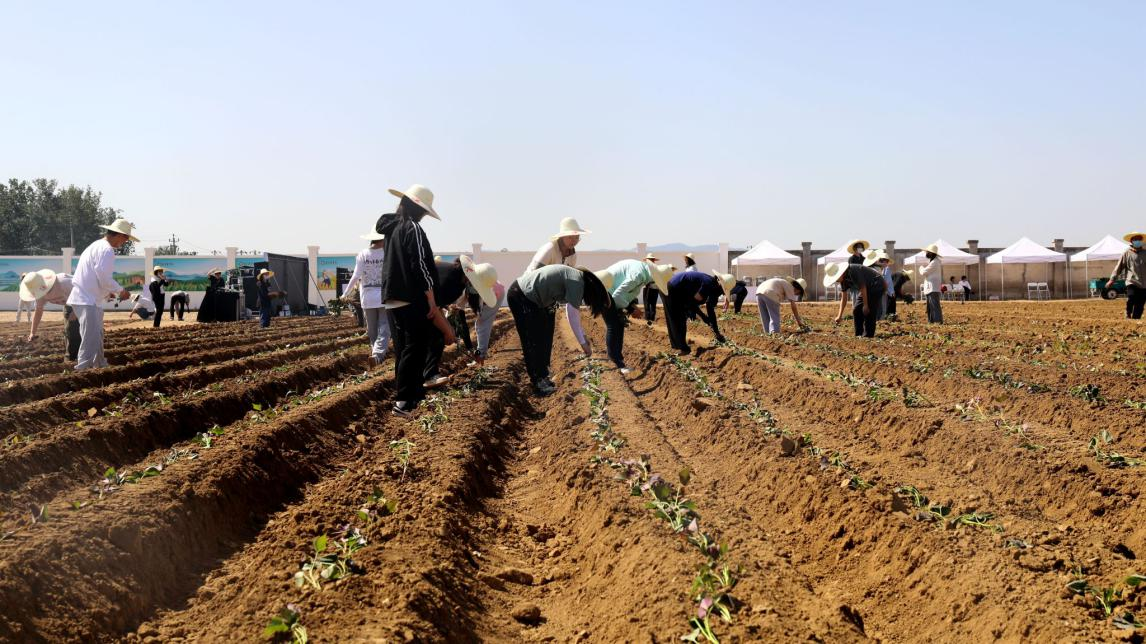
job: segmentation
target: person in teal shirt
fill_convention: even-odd
[[[623,359],[623,348],[624,330],[628,323],[628,318],[641,319],[643,315],[637,304],[637,300],[644,287],[651,283],[656,285],[660,292],[667,292],[667,285],[672,273],[671,267],[634,259],[626,259],[618,262],[601,271],[595,273],[610,293],[613,301],[613,307],[605,311],[603,316],[606,326],[606,353],[622,373],[630,372]]]

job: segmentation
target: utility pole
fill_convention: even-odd
[[[177,244],[180,240],[176,237],[174,233],[173,233],[169,241],[171,242],[171,247],[170,245],[171,250],[170,255],[178,255],[178,251]]]

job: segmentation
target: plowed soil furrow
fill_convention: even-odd
[[[46,399],[0,408],[0,439],[12,430],[24,436],[38,432],[62,422],[73,422],[87,417],[91,408],[101,409],[130,395],[145,398],[158,394],[171,396],[179,392],[205,387],[214,384],[217,389],[223,386],[217,382],[246,373],[271,369],[316,355],[349,349],[362,344],[361,338],[354,336],[327,341],[321,340],[284,349],[274,346],[250,356],[169,372],[105,387],[62,394]]]
[[[363,368],[367,362],[364,355],[331,355],[307,359],[283,373],[231,383],[220,391],[173,401],[170,405],[136,411],[123,416],[96,418],[73,425],[63,425],[50,436],[24,443],[0,453],[0,507],[31,507],[65,487],[96,479],[105,468],[131,463],[155,449],[164,448],[217,425],[226,425],[247,415],[254,405],[272,405],[292,391],[300,392]]]
[[[293,331],[287,336],[268,339],[255,339],[248,343],[222,350],[209,350],[140,363],[79,372],[72,371],[56,375],[13,381],[0,388],[0,405],[14,404],[87,388],[104,386],[196,365],[233,359],[307,340],[355,337],[355,333],[349,329],[323,334]]]
[[[1069,577],[1065,562],[1055,565],[1056,557],[1071,556],[1058,537],[1020,556],[1003,548],[1003,536],[969,528],[941,531],[894,511],[888,493],[902,475],[939,482],[952,476],[943,468],[923,463],[904,467],[876,456],[856,467],[878,488],[860,493],[847,489],[848,477],[832,468],[822,471],[815,458],[783,456],[777,439],[762,440],[750,424],[716,405],[700,413],[680,403],[696,396],[667,364],[646,359],[630,382],[648,413],[664,427],[664,436],[702,476],[711,476],[711,487],[696,495],[702,506],[733,497],[742,505],[744,523],[759,526],[785,546],[798,570],[834,592],[861,614],[870,635],[902,641],[925,634],[930,638],[956,639],[984,632],[1008,638],[1068,638],[1099,631],[1069,602],[1047,602],[1045,619],[1016,619],[1015,607],[1058,591]],[[806,430],[829,445],[850,439],[833,433],[834,422],[795,422],[784,403],[770,408],[793,434]],[[808,392],[823,411],[854,406],[829,402],[839,398]],[[655,354],[661,347],[632,341],[627,337],[628,350]],[[962,582],[949,586],[942,580],[957,576]],[[726,467],[730,458],[736,460],[736,468]],[[952,489],[967,483],[952,481]]]

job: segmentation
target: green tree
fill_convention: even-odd
[[[7,184],[0,184],[0,254],[58,254],[61,248],[70,246],[80,251],[104,233],[98,225],[111,223],[120,214],[119,210],[103,205],[101,193],[93,191],[90,186],[82,188],[72,185],[60,189],[57,181],[40,178],[29,182],[11,178]],[[130,254],[134,248],[130,242],[116,251],[122,255]]]

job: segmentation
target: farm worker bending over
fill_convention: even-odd
[[[839,283],[841,287],[839,311],[833,321],[837,325],[841,322],[851,289],[858,292],[853,311],[855,336],[874,337],[878,310],[876,308],[885,294],[885,284],[881,275],[871,268],[855,264],[832,263],[825,268],[824,286],[829,288],[832,284]]]
[[[135,294],[132,298],[133,305],[128,317],[129,321],[133,316],[138,315],[141,320],[149,320],[156,311],[154,303],[146,293]]]
[[[165,276],[165,269],[161,267],[155,267],[153,270],[153,278],[149,286],[149,290],[155,309],[155,317],[153,323],[153,328],[159,328],[165,304],[165,287],[169,284]]]
[[[121,300],[125,300],[131,295],[114,280],[115,251],[129,241],[139,242],[132,234],[134,225],[119,217],[109,225],[100,225],[106,232],[104,237],[95,241],[86,248],[78,259],[76,271],[72,280],[72,290],[67,299],[78,319],[81,340],[75,369],[79,371],[107,366],[103,348],[103,302],[117,296]]]
[[[576,246],[579,242],[581,234],[591,234],[591,231],[583,229],[575,219],[570,216],[561,220],[558,232],[550,237],[550,241],[543,244],[535,254],[525,272],[532,271],[543,266],[560,265],[577,266]],[[579,323],[580,309],[566,304],[565,310],[567,317],[571,320],[576,319]]]
[[[660,291],[667,291],[672,272],[667,265],[660,266],[647,262],[634,259],[622,260],[595,274],[602,282],[612,297],[613,306],[606,310],[603,317],[606,325],[605,343],[607,355],[623,373],[628,373],[623,357],[624,330],[628,323],[626,316],[639,320],[643,315],[637,307],[637,296],[647,285],[652,284]]]
[[[712,328],[718,342],[724,342],[725,338],[720,332],[717,321],[716,309],[721,293],[726,295],[731,291],[736,279],[730,274],[722,274],[715,271],[712,276],[696,271],[685,271],[675,275],[669,281],[666,302],[666,322],[672,347],[684,355],[689,354],[691,350],[687,342],[687,320],[690,313],[700,316],[702,320]],[[707,316],[699,308],[700,303],[706,303]]]
[[[647,325],[652,326],[656,316],[657,299],[661,295],[654,283],[649,283],[642,290],[643,315]],[[650,264],[655,264],[660,260],[652,253],[647,253],[643,261]]]
[[[794,318],[801,329],[808,328],[798,313],[797,302],[803,298],[806,288],[806,281],[802,278],[790,278],[771,278],[758,286],[756,297],[761,321],[764,332],[770,334],[779,333],[781,325],[781,302],[789,302]]]
[[[360,288],[359,296],[366,323],[368,341],[371,349],[371,363],[378,366],[385,358],[388,351],[391,336],[387,311],[383,305],[382,295],[383,269],[385,254],[385,235],[373,231],[360,237],[370,242],[367,248],[360,251],[356,258],[354,271],[344,290],[343,301],[349,302],[356,287]]]
[[[466,298],[467,302],[473,309],[476,317],[480,320],[485,308],[492,307],[496,316],[497,300],[493,289],[498,277],[491,264],[476,264],[467,256],[461,256],[452,262],[436,261],[437,279],[434,288],[435,302],[452,306],[466,295],[471,289],[477,293],[474,299]],[[425,388],[434,388],[446,383],[448,378],[439,374],[441,358],[446,344],[444,336],[435,328],[430,328],[429,349],[426,355],[423,376]],[[467,325],[464,332],[467,336],[465,341],[469,342]],[[460,313],[464,321],[465,312],[461,309]]]
[[[895,294],[892,271],[890,266],[893,262],[883,249],[874,249],[867,252],[864,265],[872,268],[876,270],[880,273],[885,283],[886,295],[879,303],[878,319],[882,320],[888,315],[888,311],[890,306],[890,302],[894,300]]]
[[[746,281],[742,280],[736,280],[733,287],[730,292],[730,297],[725,299],[723,307],[723,311],[727,312],[730,302],[734,302],[734,312],[738,315],[741,311],[742,305],[748,294]]]
[[[171,295],[170,304],[170,316],[172,320],[176,320],[176,313],[178,310],[178,320],[183,321],[183,316],[189,307],[190,295],[185,291],[177,291]]]
[[[64,273],[57,273],[48,268],[33,272],[26,273],[22,279],[19,290],[20,301],[30,304],[34,302],[34,312],[31,319],[31,328],[27,339],[30,343],[35,340],[46,304],[64,305],[66,348],[68,360],[76,361],[81,340],[79,330],[79,322],[71,306],[66,303],[72,289],[72,276]]]
[[[588,304],[592,317],[600,316],[612,306],[611,297],[598,277],[587,269],[558,265],[543,267],[526,273],[512,284],[507,293],[507,299],[521,343],[526,366],[535,394],[546,397],[557,389],[548,375],[552,349],[556,306],[562,303],[574,307]],[[586,356],[591,355],[591,347],[582,330],[579,317],[569,317],[570,327]]]
[[[419,222],[427,215],[435,219],[441,219],[433,207],[434,194],[424,186],[415,183],[405,191],[391,189],[389,193],[401,199],[394,214],[382,215],[376,226],[376,231],[386,236],[387,248],[383,270],[382,300],[389,313],[396,360],[396,387],[393,414],[401,416],[410,416],[425,396],[423,375],[431,336],[435,328],[451,344],[456,340],[454,333],[436,301],[434,293],[436,274],[432,248]]]
[[[1114,269],[1106,286],[1112,289],[1116,280],[1124,277],[1126,282],[1127,303],[1126,308],[1126,318],[1131,319],[1141,319],[1146,301],[1146,258],[1146,251],[1143,247],[1143,243],[1146,238],[1146,233],[1132,232],[1124,236],[1124,240],[1130,243],[1130,246],[1120,258]]]
[[[281,297],[285,294],[281,291],[270,291],[270,281],[275,276],[274,272],[266,269],[261,269],[256,278],[257,293],[260,313],[260,328],[269,328],[274,311],[273,298]]]
[[[494,304],[490,305],[482,297],[481,311],[476,322],[476,334],[477,346],[475,352],[475,361],[467,366],[482,365],[489,354],[489,346],[494,322],[501,303],[504,299],[506,294],[506,287],[499,281],[495,281],[492,287]],[[469,302],[472,309],[474,302],[474,298],[479,296],[475,293],[469,293]]]
[[[919,269],[920,274],[923,278],[922,291],[926,299],[926,307],[928,323],[943,324],[941,305],[942,270],[942,264],[937,245],[932,244],[924,249],[928,263]]]

